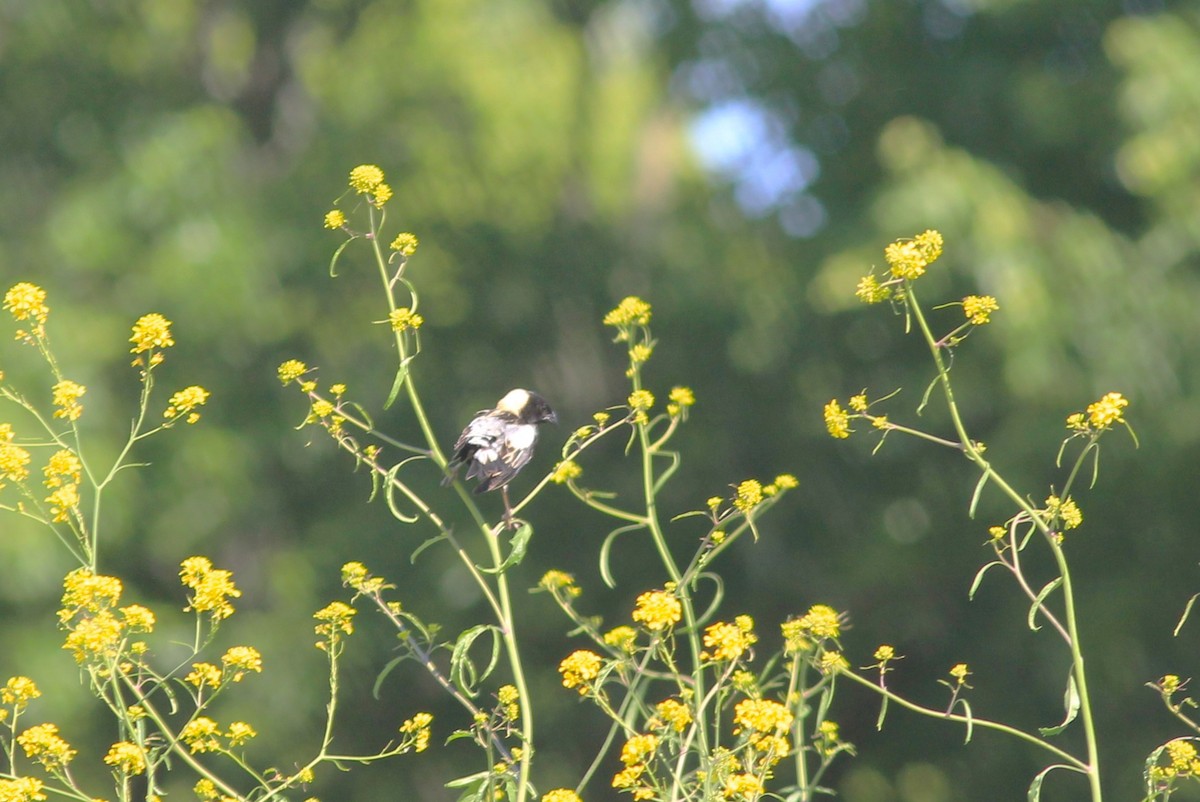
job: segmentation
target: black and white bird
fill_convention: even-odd
[[[506,519],[512,517],[507,495],[507,485],[531,459],[538,436],[538,426],[544,423],[557,423],[557,417],[545,399],[534,392],[522,389],[513,389],[498,401],[494,409],[480,411],[463,430],[454,445],[454,452],[447,466],[449,473],[443,483],[447,484],[455,478],[461,465],[467,465],[466,479],[478,479],[475,494],[503,488],[505,499]]]

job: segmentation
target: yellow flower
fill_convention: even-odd
[[[965,663],[957,663],[949,670],[949,675],[956,680],[958,685],[963,685],[966,683],[966,679],[971,673],[967,664]]]
[[[27,757],[38,762],[49,771],[53,772],[65,769],[77,753],[69,744],[58,735],[58,727],[50,722],[29,728],[17,737],[17,741],[22,747]]]
[[[891,294],[891,288],[886,286],[881,286],[875,276],[872,274],[863,277],[859,282],[856,288],[855,294],[863,303],[870,304],[875,304],[887,299]]]
[[[126,775],[140,775],[146,770],[146,762],[144,753],[137,745],[129,742],[124,741],[113,744],[104,758],[104,762]]]
[[[349,178],[349,186],[361,194],[370,192],[383,182],[385,177],[383,172],[377,165],[359,165],[351,170]]]
[[[308,371],[307,365],[301,361],[292,359],[284,362],[279,366],[277,373],[281,383],[285,385],[299,378]]]
[[[817,662],[817,669],[823,674],[834,674],[848,669],[849,664],[845,657],[839,652],[830,650],[823,652]]]
[[[46,297],[46,291],[39,286],[26,282],[21,282],[11,287],[4,296],[3,308],[11,313],[16,321],[23,321],[33,317],[39,324],[44,324],[48,316],[49,308],[45,303]]]
[[[372,577],[365,566],[360,562],[348,562],[341,567],[343,584],[363,593],[372,594],[382,589],[385,583],[383,579],[378,577]]]
[[[0,441],[0,476],[8,480],[20,482],[28,477],[28,465],[31,460],[31,455],[27,450],[14,444],[8,440]]]
[[[1179,675],[1168,674],[1162,677],[1159,682],[1159,686],[1163,692],[1169,695],[1178,691],[1182,684]]]
[[[735,704],[734,721],[737,726],[735,734],[747,730],[759,733],[783,733],[789,730],[794,720],[794,715],[786,706],[776,701],[763,699],[745,699]]]
[[[631,617],[634,621],[641,624],[648,630],[655,632],[666,629],[678,622],[682,616],[682,606],[679,600],[671,593],[656,590],[644,592],[637,598],[636,607]]]
[[[737,773],[729,776],[725,781],[722,793],[723,799],[738,800],[756,800],[763,794],[764,788],[761,780],[755,774]]]
[[[582,469],[577,463],[572,460],[563,460],[555,468],[551,476],[551,481],[557,484],[563,484],[578,477],[583,473]]]
[[[201,716],[194,719],[186,724],[180,732],[179,739],[188,745],[192,753],[220,751],[221,747],[218,737],[220,733],[217,723],[210,718]]]
[[[378,183],[375,187],[372,193],[372,203],[377,207],[381,208],[392,196],[393,192],[390,186],[385,183]]]
[[[602,321],[604,325],[623,327],[633,325],[645,326],[649,324],[651,313],[651,305],[633,295],[623,299],[616,308],[607,313]]]
[[[606,645],[611,646],[626,653],[630,653],[634,652],[636,648],[637,630],[628,626],[622,625],[613,628],[603,635],[603,640]]]
[[[836,439],[847,439],[852,431],[849,427],[849,415],[840,405],[838,401],[834,399],[827,403],[824,408],[824,418],[829,434]]]
[[[422,712],[405,721],[400,728],[400,732],[414,737],[414,751],[419,753],[427,749],[431,735],[431,725],[434,717],[430,714]]]
[[[968,295],[963,299],[962,304],[965,317],[974,325],[983,325],[990,322],[990,313],[998,311],[999,307],[995,298],[991,296]]]
[[[840,632],[840,614],[830,606],[818,604],[812,606],[800,620],[802,626],[817,639],[838,638]]]
[[[797,478],[791,474],[781,474],[775,477],[774,485],[781,490],[795,489],[799,485]]]
[[[255,648],[247,646],[236,646],[228,649],[222,657],[222,663],[228,668],[232,670],[232,679],[235,683],[240,681],[246,672],[262,673],[262,659],[260,654]]]
[[[691,711],[686,705],[674,699],[666,699],[655,705],[656,716],[677,732],[683,732],[692,721]]]
[[[649,345],[640,343],[633,346],[629,352],[630,361],[635,364],[640,364],[648,361],[652,354],[653,348]]]
[[[70,518],[71,511],[77,509],[80,502],[77,484],[65,484],[55,489],[45,500],[50,507],[51,521],[55,523],[67,522]]]
[[[231,571],[213,568],[211,561],[204,557],[195,556],[185,559],[181,564],[180,576],[182,583],[194,591],[185,610],[190,610],[200,613],[209,612],[215,620],[221,620],[234,614],[234,608],[228,599],[240,597],[243,593],[235,587]]]
[[[78,611],[82,610],[96,612],[116,606],[123,591],[121,580],[110,576],[98,575],[85,568],[79,568],[68,573],[64,580],[64,593],[61,600],[64,610],[59,612],[60,620],[65,621],[69,619]]]
[[[634,410],[649,410],[653,405],[655,400],[653,395],[649,390],[642,389],[632,392],[627,401],[629,407]]]
[[[324,227],[330,229],[336,229],[344,227],[346,223],[346,219],[344,213],[339,210],[335,209],[326,213],[324,220]]]
[[[174,345],[170,330],[171,322],[162,315],[157,313],[152,313],[143,316],[136,321],[132,329],[132,335],[130,340],[134,345],[130,353],[141,353],[155,349],[163,349]]]
[[[30,700],[41,697],[41,693],[32,679],[24,676],[15,676],[8,679],[3,688],[0,688],[0,700],[6,705],[14,705],[19,712],[25,708]]]
[[[404,232],[397,235],[390,245],[391,249],[397,251],[406,257],[412,256],[415,252],[419,244],[419,239],[413,234],[408,232]]]
[[[1057,519],[1061,520],[1064,529],[1070,530],[1082,524],[1082,513],[1075,502],[1070,498],[1062,500],[1056,495],[1051,494],[1046,501],[1046,514],[1051,521]]]
[[[156,618],[153,612],[144,606],[133,604],[120,609],[125,628],[132,632],[138,632],[149,633],[153,631],[156,622]]]
[[[581,798],[573,790],[565,789],[553,789],[542,795],[541,802],[582,802]]]
[[[627,766],[638,764],[644,764],[657,750],[659,743],[659,737],[653,734],[638,734],[629,738],[622,748],[620,759]]]
[[[205,662],[193,663],[191,672],[185,677],[185,681],[198,689],[206,685],[213,688],[219,687],[223,676],[221,669],[213,664]]]
[[[883,663],[896,659],[894,647],[885,644],[879,646],[874,653],[873,657]]]
[[[928,230],[909,241],[899,240],[888,245],[885,249],[885,258],[893,276],[913,281],[923,275],[927,267],[942,254],[943,238],[938,231]]]
[[[1197,750],[1194,744],[1181,738],[1168,742],[1164,747],[1174,769],[1181,773],[1194,772],[1193,765],[1197,758]]]
[[[335,601],[313,614],[313,618],[322,622],[314,628],[315,633],[331,641],[339,641],[343,634],[348,635],[354,633],[353,618],[357,612],[352,606],[340,601]],[[319,648],[326,648],[324,642],[317,644]]]
[[[567,688],[578,688],[581,695],[586,695],[590,682],[598,677],[603,664],[602,658],[597,654],[588,650],[577,650],[562,661],[559,666],[559,672],[562,676],[562,685]]]
[[[77,400],[86,393],[86,387],[75,382],[63,379],[53,386],[53,404],[58,408],[54,413],[54,417],[73,421],[78,419],[82,412],[82,407]]]
[[[392,310],[389,314],[389,320],[392,330],[398,332],[410,329],[416,330],[420,328],[424,321],[422,316],[407,307]]]
[[[43,784],[41,780],[31,777],[22,777],[10,780],[6,779],[0,780],[0,802],[41,802],[47,799],[46,794],[42,792]]]
[[[68,483],[77,484],[81,481],[82,465],[78,457],[71,451],[67,449],[60,449],[51,456],[43,470],[45,477],[45,484],[47,488],[56,488]]]
[[[761,503],[764,498],[762,484],[758,480],[748,479],[736,486],[736,493],[733,503],[735,507],[744,513],[748,512],[754,507]]]
[[[1123,410],[1130,403],[1119,392],[1110,392],[1098,401],[1088,406],[1087,411],[1088,418],[1092,427],[1099,430],[1106,429],[1115,423],[1124,423]]]
[[[242,745],[248,740],[257,736],[257,733],[252,726],[245,722],[241,721],[235,721],[230,724],[227,734],[230,747],[236,747]]]
[[[567,590],[570,595],[578,595],[578,593],[573,593],[569,590],[575,586],[575,580],[572,574],[559,570],[551,570],[546,572],[541,578],[538,583],[541,588],[552,591],[562,589]]]
[[[712,652],[701,653],[702,658],[714,661],[731,661],[739,659],[757,641],[757,637],[752,630],[752,621],[748,627],[735,623],[717,622],[707,627],[703,640],[704,646]]]
[[[187,423],[195,423],[199,418],[199,414],[194,412],[195,407],[205,405],[210,395],[209,391],[199,386],[193,385],[174,393],[169,400],[169,405],[163,414],[163,418],[174,418],[188,414]]]

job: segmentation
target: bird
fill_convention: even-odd
[[[507,522],[511,522],[511,508],[508,501],[507,485],[531,459],[538,436],[538,427],[545,423],[557,423],[556,415],[546,400],[536,392],[518,388],[510,391],[499,400],[493,409],[479,411],[463,430],[454,444],[453,454],[447,465],[448,472],[442,484],[448,484],[455,479],[461,466],[467,465],[466,478],[479,480],[474,492],[478,494],[498,489],[503,491]]]

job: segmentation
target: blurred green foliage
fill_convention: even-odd
[[[177,346],[163,375],[214,391],[203,422],[147,444],[148,469],[128,473],[111,507],[102,570],[126,576],[147,601],[180,607],[177,561],[198,552],[233,570],[246,593],[229,636],[261,648],[272,680],[258,683],[251,720],[286,761],[320,716],[321,698],[304,690],[322,673],[307,617],[337,593],[338,566],[355,558],[399,582],[405,602],[454,630],[480,613],[451,560],[431,550],[413,568],[407,557],[426,535],[396,525],[334,449],[292,429],[304,413],[276,384],[274,366],[292,356],[320,366],[322,382],[346,381],[357,398],[384,400],[394,369],[373,274],[346,258],[335,281],[326,269],[337,238],[319,224],[353,164],[379,163],[396,192],[388,213],[423,240],[409,274],[422,290],[424,350],[415,368],[448,444],[468,417],[513,386],[535,387],[555,404],[566,434],[622,395],[622,365],[598,319],[627,293],[652,301],[660,343],[648,375],[697,390],[682,472],[665,499],[685,510],[746,477],[795,472],[802,489],[773,515],[761,542],[728,555],[729,596],[764,629],[817,601],[848,611],[855,625],[846,642],[864,658],[882,641],[907,654],[895,686],[920,697],[954,661],[973,665],[975,706],[1031,728],[1057,722],[1067,660],[1025,629],[1018,596],[998,582],[965,603],[989,524],[1010,514],[998,497],[985,495],[978,521],[965,516],[973,479],[963,461],[893,437],[874,459],[868,437],[836,444],[824,436],[820,404],[867,386],[914,406],[932,371],[899,320],[857,306],[851,291],[891,239],[934,226],[946,234],[947,254],[925,295],[995,294],[1002,312],[957,355],[960,398],[995,464],[1036,498],[1059,478],[1052,464],[1065,415],[1112,389],[1125,393],[1142,448],[1110,448],[1071,549],[1111,794],[1132,799],[1146,753],[1175,732],[1144,681],[1195,671],[1195,622],[1171,639],[1178,612],[1200,583],[1197,497],[1200,199],[1200,16],[1162,2],[771,0],[286,0],[5,1],[0,18],[0,277],[38,282],[50,292],[52,332],[69,375],[89,385],[85,429],[106,448],[120,443],[137,387],[124,342],[135,317],[155,310],[174,320]],[[843,694],[842,731],[862,752],[834,781],[850,802],[1016,798],[1038,766],[1022,747],[984,736],[967,748],[953,729],[894,715],[877,735],[871,700]],[[0,671],[72,689],[71,660],[44,648],[67,560],[43,534],[6,519],[0,554],[10,567],[0,588],[6,646]],[[618,592],[601,595],[595,556],[602,530],[563,494],[530,514],[538,530],[517,583],[531,586],[548,566],[574,572],[610,621],[625,617],[636,592],[659,583],[630,548]],[[548,601],[533,595],[523,611],[546,732],[571,733],[542,743],[543,785],[572,784],[593,743],[584,709],[557,686],[553,665],[570,647]],[[427,678],[393,676],[369,704],[374,672],[390,655],[389,637],[367,625],[347,661],[347,683],[364,706],[348,742],[372,738],[437,697]],[[325,781],[322,796],[443,798],[466,753],[455,747]],[[692,154],[691,121],[732,104],[761,110],[768,124],[712,172]],[[47,694],[46,711],[74,742],[108,744],[102,717],[79,695]],[[1,358],[13,383],[43,381],[14,343]],[[805,174],[764,200],[763,187],[799,162]],[[1073,799],[1071,779],[1054,778],[1042,799]],[[549,432],[533,470],[552,466],[556,435]],[[619,453],[592,469],[620,482]],[[379,417],[399,429],[412,424],[399,407]]]

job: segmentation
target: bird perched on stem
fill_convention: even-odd
[[[442,484],[447,484],[456,478],[460,466],[467,465],[466,479],[478,479],[475,494],[501,488],[504,496],[506,522],[511,524],[512,513],[507,494],[507,485],[531,459],[538,436],[538,426],[544,423],[557,423],[557,417],[545,399],[533,391],[513,389],[498,401],[494,409],[480,411],[463,430],[454,445],[454,452],[447,466],[449,472]]]

